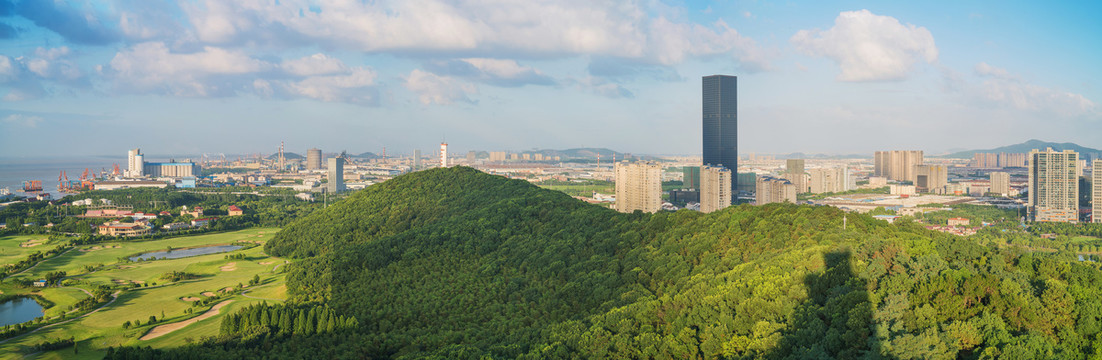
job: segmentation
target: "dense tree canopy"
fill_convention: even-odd
[[[1096,263],[1080,262],[1066,252],[1037,252],[930,231],[906,220],[892,224],[850,213],[847,228],[842,230],[842,212],[834,208],[778,204],[733,207],[707,215],[690,211],[624,214],[577,201],[564,194],[460,167],[417,172],[371,187],[290,224],[265,246],[273,255],[303,258],[289,267],[288,286],[292,299],[286,307],[253,307],[226,319],[223,336],[175,350],[114,349],[108,358],[200,358],[204,357],[287,358],[331,357],[368,358],[766,358],[774,359],[841,358],[1084,359],[1102,354],[1102,272]]]

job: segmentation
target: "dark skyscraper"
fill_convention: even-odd
[[[728,169],[734,174],[737,170],[738,155],[737,148],[737,77],[724,75],[703,76],[703,165],[722,166]],[[737,189],[738,176],[731,176],[732,189]]]

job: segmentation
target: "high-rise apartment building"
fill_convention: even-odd
[[[916,179],[914,183],[919,192],[924,192],[943,193],[948,182],[947,175],[947,167],[940,165],[919,165],[915,167]]]
[[[659,211],[662,203],[661,194],[661,181],[662,167],[654,162],[639,162],[631,163],[624,161],[614,164],[616,197],[615,210],[628,213],[638,210],[651,213]]]
[[[312,148],[307,150],[307,163],[306,170],[320,170],[322,167],[322,151],[316,148]]]
[[[815,194],[828,193],[836,193],[848,190],[848,170],[844,167],[839,167],[835,168],[826,168],[808,169],[809,179],[809,184],[810,192]]]
[[[805,160],[801,159],[788,159],[786,162],[786,172],[781,176],[792,182],[795,187],[798,194],[809,192],[809,181],[807,172],[805,170]]]
[[[495,151],[489,153],[489,161],[492,162],[500,163],[505,161],[506,159],[506,152],[502,151]]]
[[[1003,172],[992,172],[989,174],[990,178],[990,192],[999,194],[1003,196],[1008,196],[1010,193],[1010,178],[1009,173]]]
[[[893,150],[891,151],[877,151],[874,156],[874,166],[875,176],[882,176],[892,180],[901,181],[916,181],[915,166],[923,164],[923,151],[918,150],[914,151]]]
[[[732,172],[728,169],[720,167],[704,166],[699,169],[700,179],[700,211],[706,213],[713,212],[730,206],[732,201],[732,193],[731,182]]]
[[[344,176],[344,172],[343,168],[344,164],[344,159],[341,157],[328,158],[328,174],[327,191],[330,193],[337,193],[345,191]]]
[[[1019,167],[1026,167],[1026,154],[1018,153],[975,153],[972,160],[969,165],[972,167],[981,168],[996,168]]]
[[[444,168],[448,167],[448,155],[447,151],[448,143],[441,143],[440,147],[439,156],[439,161],[440,167]]]
[[[762,205],[772,203],[784,202],[797,203],[796,188],[789,180],[781,178],[776,178],[768,176],[762,176],[757,179],[756,188],[756,205]]]
[[[1102,223],[1102,159],[1095,158],[1093,162],[1092,183],[1091,181],[1092,191],[1092,223]]]
[[[477,158],[477,154],[474,150],[468,152],[466,156],[466,161],[468,165],[469,166],[474,164]]]
[[[420,170],[422,167],[422,156],[421,151],[420,149],[416,149],[414,150],[413,159],[413,170]]]
[[[703,130],[703,165],[720,166],[735,172],[738,168],[737,133],[737,77],[725,75],[704,76],[702,80]],[[737,189],[737,176],[731,176],[732,189]]]
[[[700,189],[701,183],[701,167],[693,166],[683,167],[683,188],[690,189]]]
[[[1031,218],[1035,221],[1078,222],[1078,197],[1079,193],[1078,164],[1078,154],[1073,150],[1056,151],[1049,148],[1043,151],[1033,149],[1029,154],[1029,191],[1028,202]]]

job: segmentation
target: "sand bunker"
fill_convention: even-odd
[[[232,287],[226,287],[219,291],[224,292],[231,292],[235,289]]]
[[[20,243],[20,247],[32,247],[41,245],[48,241],[48,239],[44,238],[43,239],[39,239],[29,240],[21,244]]]
[[[203,300],[201,298],[190,296],[186,297],[182,297],[181,300],[191,302],[192,302]]]
[[[108,249],[119,248],[122,246],[116,245],[101,246],[97,245],[86,249],[79,249],[79,251],[83,252],[87,252],[101,250]]]
[[[225,265],[220,267],[220,270],[224,272],[233,271],[237,270],[236,263],[237,262],[230,262]]]
[[[207,291],[209,292],[203,292],[201,293],[203,296],[210,297],[216,296],[217,294],[213,292]]]
[[[263,262],[260,262],[257,264],[262,265],[267,265],[272,264],[275,262],[273,261],[267,261]]]
[[[179,322],[157,326],[150,330],[150,332],[140,338],[140,340],[150,340],[167,334],[199,321],[218,315],[222,307],[232,302],[232,300],[227,300],[215,305],[208,311],[197,317]]]
[[[143,284],[146,282],[144,281],[137,280],[133,280],[130,282],[137,284]]]

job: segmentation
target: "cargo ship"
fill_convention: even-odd
[[[32,180],[28,181],[24,181],[22,191],[30,193],[41,192],[43,191],[42,184],[41,180]]]

